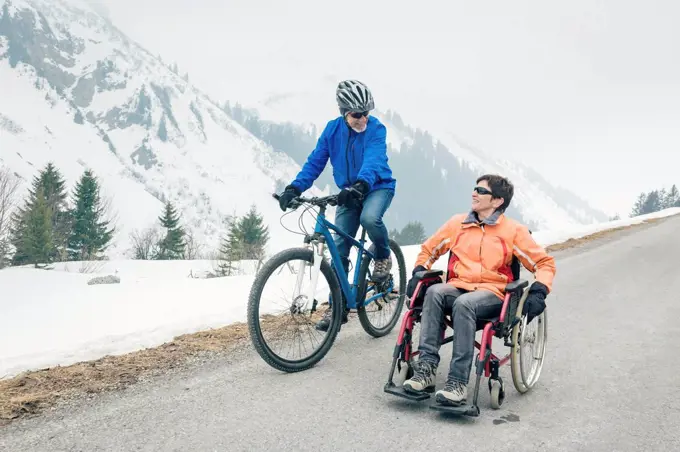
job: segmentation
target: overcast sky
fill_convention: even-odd
[[[530,163],[550,180],[567,187],[608,211],[627,215],[638,193],[680,181],[680,0],[576,0],[396,1],[364,1],[324,2],[317,0],[100,0],[108,5],[114,24],[154,52],[177,62],[201,88],[221,98],[249,101],[273,91],[295,90],[328,74],[341,78],[358,78],[371,85],[380,109],[396,108],[407,122],[435,131],[445,128],[487,152]],[[334,92],[330,92],[326,102],[334,103]]]

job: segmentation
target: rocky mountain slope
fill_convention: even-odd
[[[24,180],[26,186],[44,164],[51,160],[60,169],[71,188],[85,168],[91,168],[102,181],[104,194],[111,198],[118,217],[119,232],[111,254],[120,255],[128,249],[128,232],[151,226],[160,214],[163,202],[168,198],[176,203],[186,226],[195,230],[199,239],[215,248],[227,214],[244,214],[253,203],[273,226],[272,238],[284,240],[291,235],[277,226],[281,211],[271,197],[278,180],[289,180],[300,169],[288,155],[275,152],[232,119],[209,98],[169,68],[159,59],[128,39],[111,24],[83,5],[61,0],[0,0],[0,150],[0,164],[8,166]]]

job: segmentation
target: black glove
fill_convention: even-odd
[[[363,198],[368,191],[369,187],[367,183],[363,180],[359,180],[351,186],[342,190],[338,196],[338,205],[343,206],[348,206],[348,207],[357,205],[357,201]]]
[[[419,281],[413,276],[417,273],[421,271],[426,271],[427,269],[421,265],[418,265],[418,266],[414,268],[412,272],[412,276],[408,283],[407,287],[407,291],[406,294],[408,298],[412,298],[414,292],[417,285]]]
[[[531,322],[534,318],[542,313],[546,307],[545,303],[545,299],[548,294],[548,290],[545,285],[537,281],[535,281],[531,286],[528,294],[525,300],[522,315],[527,314],[527,323]]]
[[[284,192],[280,195],[279,200],[279,204],[281,209],[285,212],[287,208],[290,204],[293,199],[301,195],[301,192],[296,188],[290,185],[286,187]]]

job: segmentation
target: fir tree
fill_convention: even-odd
[[[664,201],[664,208],[680,207],[680,194],[675,184],[673,184],[671,188],[668,192]]]
[[[398,241],[395,239],[399,245],[404,246],[415,245],[423,243],[426,239],[425,231],[423,225],[418,221],[410,222],[404,227],[399,235],[399,239]]]
[[[640,193],[634,205],[631,213],[631,217],[633,217],[641,215],[644,213],[644,207],[647,196],[645,193]]]
[[[257,211],[255,206],[253,205],[250,210],[238,223],[238,229],[243,250],[243,258],[261,260],[264,258],[264,250],[269,238],[268,227],[264,225],[262,216]]]
[[[28,199],[24,202],[24,206],[18,208],[12,215],[12,245],[16,250],[12,262],[16,265],[32,262],[32,251],[23,249],[24,240],[23,236],[25,232],[27,219],[35,209],[39,209],[38,202],[38,193],[42,193],[43,200],[48,208],[50,216],[50,240],[49,261],[63,260],[66,256],[66,241],[70,228],[70,218],[66,201],[65,182],[60,173],[51,162],[33,179],[32,186],[29,190]]]
[[[51,213],[52,239],[53,248],[51,257],[55,260],[65,260],[66,256],[66,244],[70,229],[70,217],[67,202],[67,198],[66,183],[59,170],[49,161],[35,181],[44,191],[44,196]]]
[[[14,265],[33,264],[37,268],[41,263],[44,264],[52,262],[54,255],[54,250],[52,228],[52,211],[44,195],[44,191],[40,186],[35,194],[35,199],[28,210],[25,211],[18,221],[15,233],[15,240],[14,244],[17,249],[13,261]]]
[[[243,259],[244,252],[242,234],[239,227],[239,218],[233,217],[229,225],[229,231],[226,238],[223,240],[219,250],[219,259],[218,270],[221,275],[226,276],[232,275],[236,268],[233,264]]]
[[[179,225],[179,216],[175,208],[169,200],[165,205],[163,216],[159,217],[162,227],[167,230],[165,237],[158,243],[158,252],[156,258],[160,260],[175,259],[181,259],[184,254],[185,243],[184,242],[184,230]]]
[[[662,208],[660,194],[659,190],[655,190],[650,192],[647,196],[645,201],[643,205],[642,213],[645,214],[651,213],[659,211]]]
[[[115,228],[108,228],[110,222],[104,219],[105,210],[99,194],[100,187],[97,179],[90,170],[86,170],[77,184],[73,195],[75,207],[71,213],[72,221],[72,229],[68,239],[68,251],[70,260],[96,260],[102,257],[100,253],[104,252],[112,239]]]

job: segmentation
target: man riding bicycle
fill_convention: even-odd
[[[450,312],[454,331],[453,354],[445,386],[435,394],[437,403],[457,405],[465,402],[473,357],[477,318],[493,318],[499,315],[503,304],[504,289],[512,273],[510,266],[514,254],[526,269],[534,273],[536,280],[531,286],[524,305],[523,314],[528,314],[528,322],[545,310],[545,298],[550,291],[556,270],[554,258],[535,242],[526,226],[520,224],[503,214],[513,197],[514,187],[506,178],[494,175],[484,175],[478,179],[472,195],[471,213],[454,215],[431,237],[422,244],[413,273],[429,269],[440,256],[449,251],[455,255],[449,281],[428,287],[423,304],[418,361],[414,367],[414,376],[403,384],[404,391],[421,392],[434,387],[437,368],[440,360],[439,349],[446,314]],[[413,277],[408,285],[407,296],[412,296],[418,281]]]
[[[351,236],[356,236],[360,223],[365,229],[368,236],[375,246],[375,261],[371,279],[376,282],[383,282],[388,278],[392,264],[390,254],[388,230],[383,222],[383,217],[394,196],[396,183],[388,163],[385,126],[376,118],[369,115],[370,110],[374,109],[374,99],[366,85],[356,80],[341,81],[336,90],[336,98],[341,116],[328,122],[314,149],[294,181],[287,186],[279,199],[281,209],[285,211],[293,199],[311,187],[322,172],[330,158],[336,184],[340,190],[335,219],[336,226]],[[335,240],[344,270],[348,273],[351,244],[335,233]],[[330,324],[330,309],[316,327],[325,332]],[[348,310],[345,306],[342,323],[346,323]]]

